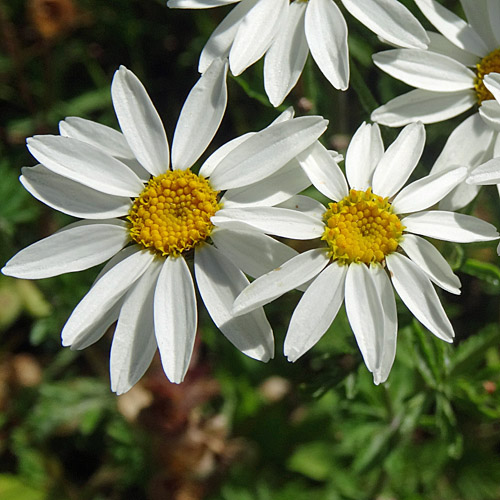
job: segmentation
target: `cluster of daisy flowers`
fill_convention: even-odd
[[[198,294],[216,326],[231,343],[247,356],[265,362],[274,357],[274,337],[262,307],[293,289],[305,292],[292,313],[284,345],[284,355],[294,362],[315,345],[332,324],[343,303],[364,362],[376,385],[387,380],[395,358],[398,327],[395,294],[427,329],[445,342],[452,342],[455,334],[434,286],[459,295],[461,282],[429,238],[459,243],[495,241],[500,237],[494,225],[458,211],[474,198],[481,184],[500,183],[500,5],[496,0],[461,0],[468,20],[461,19],[434,0],[415,0],[422,12],[441,34],[425,31],[409,10],[396,0],[341,0],[345,9],[385,41],[399,47],[373,55],[377,67],[417,88],[373,111],[372,120],[383,125],[404,127],[392,144],[385,148],[378,123],[360,125],[343,156],[318,142],[328,125],[322,116],[296,116],[290,107],[265,129],[234,138],[200,161],[222,122],[228,100],[226,80],[229,69],[235,77],[264,55],[264,84],[271,104],[278,106],[297,83],[309,52],[327,79],[336,89],[346,89],[349,79],[347,24],[338,5],[332,0],[168,0],[169,7],[202,9],[236,3],[205,45],[200,58],[200,78],[187,97],[177,122],[170,150],[163,124],[142,83],[124,66],[116,72],[110,89],[120,131],[82,118],[68,117],[59,124],[59,134],[29,137],[27,147],[39,165],[22,168],[21,183],[38,201],[80,220],[18,252],[2,269],[3,274],[25,279],[40,279],[105,264],[86,296],[77,305],[61,332],[63,345],[82,350],[97,341],[116,323],[110,354],[111,388],[119,394],[127,391],[144,375],[157,349],[167,378],[174,383],[182,383],[189,366],[198,325]],[[473,107],[478,109],[452,132],[428,175],[409,182],[425,146],[425,124],[448,119]],[[310,240],[309,250],[299,253],[281,240]],[[330,200],[326,205],[300,193],[311,186]]]

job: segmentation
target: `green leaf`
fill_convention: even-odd
[[[468,258],[460,269],[462,271],[481,280],[486,284],[485,291],[493,295],[500,295],[500,268],[492,263],[484,262],[474,259]]]
[[[288,468],[303,475],[315,480],[320,481],[328,479],[331,469],[331,464],[332,458],[330,445],[325,441],[315,441],[299,445],[288,461]]]
[[[3,500],[45,500],[45,493],[26,484],[25,479],[11,474],[0,474],[0,498]]]
[[[459,375],[463,375],[472,371],[476,371],[479,363],[481,363],[488,349],[500,343],[500,331],[497,324],[490,324],[476,334],[471,336],[462,342],[457,346],[451,359],[449,373],[451,377]]]

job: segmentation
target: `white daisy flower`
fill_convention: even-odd
[[[265,89],[271,103],[275,106],[280,105],[299,79],[309,52],[324,75],[336,89],[346,90],[349,80],[349,67],[346,22],[340,9],[333,0],[219,0],[168,0],[167,5],[172,8],[201,9],[234,3],[239,3],[225,18],[212,34],[202,51],[199,63],[199,71],[203,74],[215,57],[229,57],[231,73],[236,76],[265,55],[264,66],[264,79]],[[423,28],[413,15],[397,0],[342,0],[342,4],[355,18],[384,39],[401,47],[425,48],[429,41]]]
[[[63,345],[83,349],[98,340],[112,323],[117,322],[110,355],[111,387],[118,394],[128,391],[143,375],[158,347],[165,373],[172,382],[181,383],[189,366],[197,327],[197,308],[195,287],[189,261],[193,260],[194,277],[201,297],[213,321],[231,343],[248,356],[265,362],[274,355],[272,331],[262,309],[239,318],[232,317],[230,312],[235,297],[249,283],[243,272],[256,277],[297,253],[286,246],[241,224],[236,228],[219,228],[210,220],[223,206],[263,208],[291,199],[311,183],[294,157],[312,144],[326,129],[326,121],[319,117],[294,118],[288,111],[262,132],[241,136],[219,148],[202,166],[197,175],[190,169],[205,150],[217,130],[225,110],[227,98],[225,83],[227,63],[216,59],[191,91],[181,112],[175,131],[171,156],[163,125],[144,87],[133,73],[122,66],[115,74],[111,88],[113,103],[122,133],[86,120],[70,118],[60,124],[61,136],[38,136],[28,139],[28,149],[41,164],[22,170],[21,181],[28,191],[44,203],[64,213],[84,219],[24,249],[11,259],[1,271],[6,275],[27,279],[38,279],[81,270],[100,264],[111,258],[88,293],[76,307],[62,330]]]
[[[467,165],[471,171],[480,164],[500,155],[500,24],[500,3],[496,0],[461,0],[468,23],[434,0],[415,0],[423,13],[440,33],[429,32],[430,43],[427,50],[397,49],[381,52],[372,56],[375,64],[390,75],[416,88],[409,92],[393,99],[373,112],[371,118],[379,123],[390,126],[400,126],[419,120],[425,123],[439,122],[458,115],[472,108],[477,108],[477,113],[465,120],[452,134],[431,172],[436,173],[454,164]],[[478,185],[461,184],[442,201],[441,208],[455,210],[463,207],[475,197],[479,189]]]
[[[406,126],[392,145],[385,152],[378,125],[363,124],[353,137],[345,158],[347,181],[335,162],[316,144],[299,157],[303,167],[319,191],[335,201],[310,216],[321,245],[294,257],[276,269],[257,279],[238,296],[233,307],[234,314],[244,314],[273,300],[288,291],[310,282],[292,316],[285,341],[284,352],[290,361],[295,361],[312,347],[328,329],[344,300],[348,318],[366,365],[378,385],[387,379],[395,357],[397,329],[396,301],[392,286],[416,318],[437,337],[451,343],[455,334],[432,284],[459,295],[460,282],[438,250],[422,236],[455,242],[487,241],[497,239],[499,234],[492,225],[469,215],[427,209],[436,203],[467,176],[467,167],[454,167],[437,174],[424,177],[403,188],[418,162],[425,143],[425,130],[421,122]]]

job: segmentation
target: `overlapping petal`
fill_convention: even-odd
[[[309,0],[305,16],[305,32],[310,51],[316,63],[324,75],[335,88],[342,90],[347,88],[349,80],[349,65],[347,39],[347,26],[344,18],[340,10],[335,3],[330,0]]]
[[[154,258],[153,254],[146,250],[141,250],[133,253],[119,262],[100,278],[75,308],[65,325],[62,332],[62,341],[65,346],[72,345],[92,330],[93,326],[104,319],[113,307],[128,290],[131,285],[142,275],[151,264]]]
[[[428,329],[439,338],[447,342],[452,342],[454,336],[454,332],[451,324],[443,308],[435,290],[427,276],[422,272],[418,266],[406,257],[397,253],[393,253],[387,257],[387,265],[390,272],[393,285],[401,299],[416,318]]]
[[[111,389],[119,395],[128,391],[143,375],[149,366],[156,351],[157,347],[154,331],[153,311],[154,293],[156,282],[161,266],[159,262],[154,262],[125,296],[113,338],[110,354],[110,367]]]
[[[82,270],[95,266],[109,259],[129,243],[128,231],[122,221],[113,219],[106,221],[84,221],[71,224],[67,226],[63,230],[36,242],[17,253],[5,266],[2,270],[3,274],[25,279],[39,279]]]
[[[395,0],[341,0],[346,9],[363,24],[376,34],[389,42],[398,46],[410,48],[423,49],[427,47],[429,40],[423,27],[404,5]]]
[[[307,4],[303,2],[294,2],[289,5],[287,17],[269,49],[266,53],[264,61],[264,81],[265,89],[271,103],[276,107],[280,105],[298,81],[304,67],[309,51],[305,34],[304,21]]]
[[[164,262],[158,278],[154,295],[154,323],[156,339],[164,371],[171,382],[176,383],[182,382],[189,366],[193,350],[197,324],[197,310],[194,284],[189,269],[183,256],[176,257],[168,256]]]
[[[347,267],[332,263],[319,274],[309,286],[295,309],[291,318],[284,345],[284,353],[288,360],[294,362],[320,340],[335,318],[344,300],[344,289]]]
[[[123,216],[127,213],[131,206],[130,197],[114,196],[100,192],[67,178],[56,174],[40,164],[34,167],[23,167],[20,181],[28,192],[45,204],[59,211],[75,217],[91,219],[104,219]]]
[[[325,268],[329,259],[325,249],[314,249],[305,252],[294,257],[279,267],[264,275],[257,279],[244,289],[236,299],[233,306],[233,314],[238,316],[270,302],[287,292],[299,286],[313,278]]]
[[[459,92],[434,92],[420,89],[416,89],[404,94],[400,95],[373,111],[371,115],[372,120],[384,125],[395,127],[406,125],[417,120],[427,124],[445,120],[458,115],[474,106],[477,101],[476,95],[474,91],[470,90]]]
[[[453,273],[451,268],[447,261],[435,247],[431,243],[424,239],[412,234],[406,234],[400,243],[400,245],[410,259],[420,267],[434,283],[449,292],[455,294],[460,294],[460,288],[461,286],[459,278]]]
[[[429,51],[410,49],[395,49],[378,53],[373,56],[374,64],[390,75],[414,87],[435,92],[444,92],[459,91],[473,88],[475,73],[461,63],[447,56]]]
[[[273,125],[250,137],[227,154],[214,170],[210,178],[211,185],[218,190],[242,187],[257,182],[275,172],[282,167],[319,138],[326,129],[327,121],[320,117],[311,116],[292,119]]]
[[[117,196],[135,197],[143,190],[143,183],[135,173],[122,162],[89,144],[69,137],[46,135],[42,136],[35,136],[27,140],[27,146],[31,154],[48,169],[57,174],[104,193]]]
[[[283,18],[286,18],[289,5],[289,0],[259,0],[245,16],[240,23],[230,50],[229,57],[229,62],[232,74],[236,76],[240,74],[247,68],[262,57],[271,44],[279,28]]]
[[[234,301],[239,294],[249,283],[242,271],[216,249],[208,244],[196,250],[195,259],[195,267],[196,279],[202,299],[213,321],[230,342],[234,344],[240,351],[252,358],[265,362],[274,357],[274,340],[271,328],[261,307],[238,317],[234,317],[231,312]]]

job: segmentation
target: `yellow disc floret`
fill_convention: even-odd
[[[210,219],[220,207],[218,203],[218,192],[213,190],[206,179],[189,171],[174,170],[153,178],[149,181],[140,195],[135,200],[128,216],[130,223],[130,235],[132,239],[144,247],[163,255],[178,255],[193,248],[196,244],[207,239],[213,228]]]
[[[476,74],[477,74],[474,85],[476,92],[479,105],[484,101],[494,99],[494,97],[484,84],[484,76],[493,72],[500,73],[500,48],[493,51],[483,58],[476,66]]]
[[[372,193],[370,188],[365,191],[359,191],[351,189],[349,195],[337,203],[329,203],[329,209],[324,213],[325,229],[322,238],[328,245],[332,259],[347,264],[354,262],[361,262],[367,264],[384,261],[386,255],[395,251],[398,247],[404,228],[398,216],[391,211],[391,205],[388,200]]]

